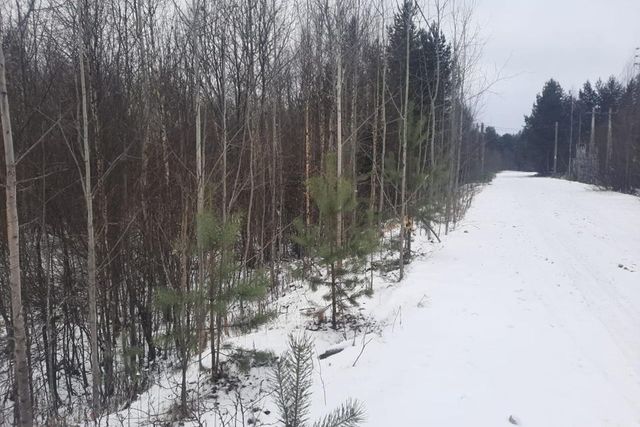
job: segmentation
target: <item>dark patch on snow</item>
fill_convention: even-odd
[[[622,269],[626,271],[633,272],[635,272],[635,270],[631,269],[628,267],[622,264],[618,264],[618,268]]]
[[[330,349],[319,355],[319,359],[324,359],[341,352],[345,349],[343,348],[333,348],[335,349]]]

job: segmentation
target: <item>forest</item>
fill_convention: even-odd
[[[436,239],[449,232],[463,216],[478,185],[504,166],[495,154],[495,130],[475,121],[479,94],[474,70],[480,54],[472,8],[462,3],[437,1],[421,6],[410,0],[389,6],[386,2],[239,0],[173,2],[166,0],[20,0],[0,4],[0,99],[3,145],[0,208],[0,425],[64,425],[67,418],[90,423],[135,399],[169,363],[183,371],[176,416],[187,420],[191,415],[186,372],[189,360],[207,358],[209,380],[214,383],[225,377],[224,348],[225,337],[258,327],[274,317],[274,304],[300,276],[310,285],[327,287],[327,305],[316,315],[331,328],[340,329],[351,306],[370,295],[366,271],[382,268],[400,282],[412,257],[412,233],[418,228]],[[626,149],[616,143],[624,128],[632,85],[625,89],[614,83],[615,99],[597,102],[598,112],[616,109],[612,169],[618,171]],[[628,164],[623,186],[638,183],[638,162]],[[567,168],[566,140],[561,139],[558,171]],[[575,108],[585,114],[595,105],[581,94]],[[534,138],[537,122],[532,117],[524,132]],[[595,120],[600,134],[607,117],[599,114]],[[559,98],[565,115],[566,95],[554,92]],[[588,141],[588,123],[585,119],[582,141]],[[546,150],[538,163],[548,167]]]
[[[565,91],[557,80],[551,79],[547,81],[535,100],[530,114],[524,118],[524,127],[518,134],[497,135],[491,127],[486,132],[487,151],[498,164],[493,170],[507,169],[535,171],[542,175],[562,176],[569,179],[600,186],[604,188],[627,193],[635,193],[640,186],[640,97],[640,64],[636,64],[623,80],[612,75],[607,80],[598,79],[594,85],[587,80],[576,93]]]

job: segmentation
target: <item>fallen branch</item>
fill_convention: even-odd
[[[322,360],[331,356],[339,353],[343,351],[345,349],[343,348],[334,348],[332,349],[326,350],[325,352],[319,355],[319,359]]]
[[[365,332],[364,336],[363,334],[362,346],[360,352],[354,362],[352,366],[353,367],[357,366],[356,365],[356,364],[363,353],[366,347],[373,339],[373,338],[366,340],[366,337],[368,332]]]
[[[441,240],[438,235],[435,231],[431,226],[429,223],[425,223],[426,228],[435,236],[438,241],[438,243],[441,243]]]

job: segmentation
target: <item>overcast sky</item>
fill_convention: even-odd
[[[565,90],[578,90],[586,79],[594,81],[599,77],[606,78],[610,75],[621,76],[632,61],[635,47],[640,46],[640,0],[477,0],[477,17],[485,43],[481,69],[495,77],[497,68],[503,78],[492,87],[492,93],[486,96],[479,116],[486,124],[495,126],[500,134],[519,130],[523,124],[523,116],[529,113],[536,94],[540,92],[544,82],[551,78],[557,79]]]

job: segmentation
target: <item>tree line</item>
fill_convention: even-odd
[[[385,239],[397,257],[392,266],[400,281],[411,255],[411,223],[436,236],[455,225],[473,197],[473,184],[487,179],[492,168],[485,165],[485,131],[473,121],[476,96],[469,83],[478,54],[469,6],[437,1],[422,6],[409,0],[391,9],[384,2],[235,0],[177,2],[148,0],[24,0],[0,5],[0,98],[3,144],[0,255],[0,322],[5,350],[0,357],[0,422],[27,425],[55,421],[90,408],[83,416],[92,420],[134,398],[148,387],[155,371],[167,360],[178,359],[182,374],[180,409],[188,417],[186,373],[188,361],[210,347],[211,381],[222,375],[221,352],[226,330],[252,328],[272,317],[273,301],[286,290],[290,267],[302,259],[302,275],[312,284],[328,284],[332,326],[336,328],[348,303],[369,292],[360,280],[363,263],[373,265],[373,250]]]
[[[565,91],[557,81],[552,79],[547,82],[537,96],[530,115],[526,116],[523,130],[517,135],[502,135],[510,140],[500,147],[510,152],[512,164],[517,168],[536,171],[544,175],[554,174],[624,192],[635,192],[640,186],[640,73],[635,72],[624,82],[612,76],[605,80],[599,80],[594,84],[587,80],[576,94]]]

